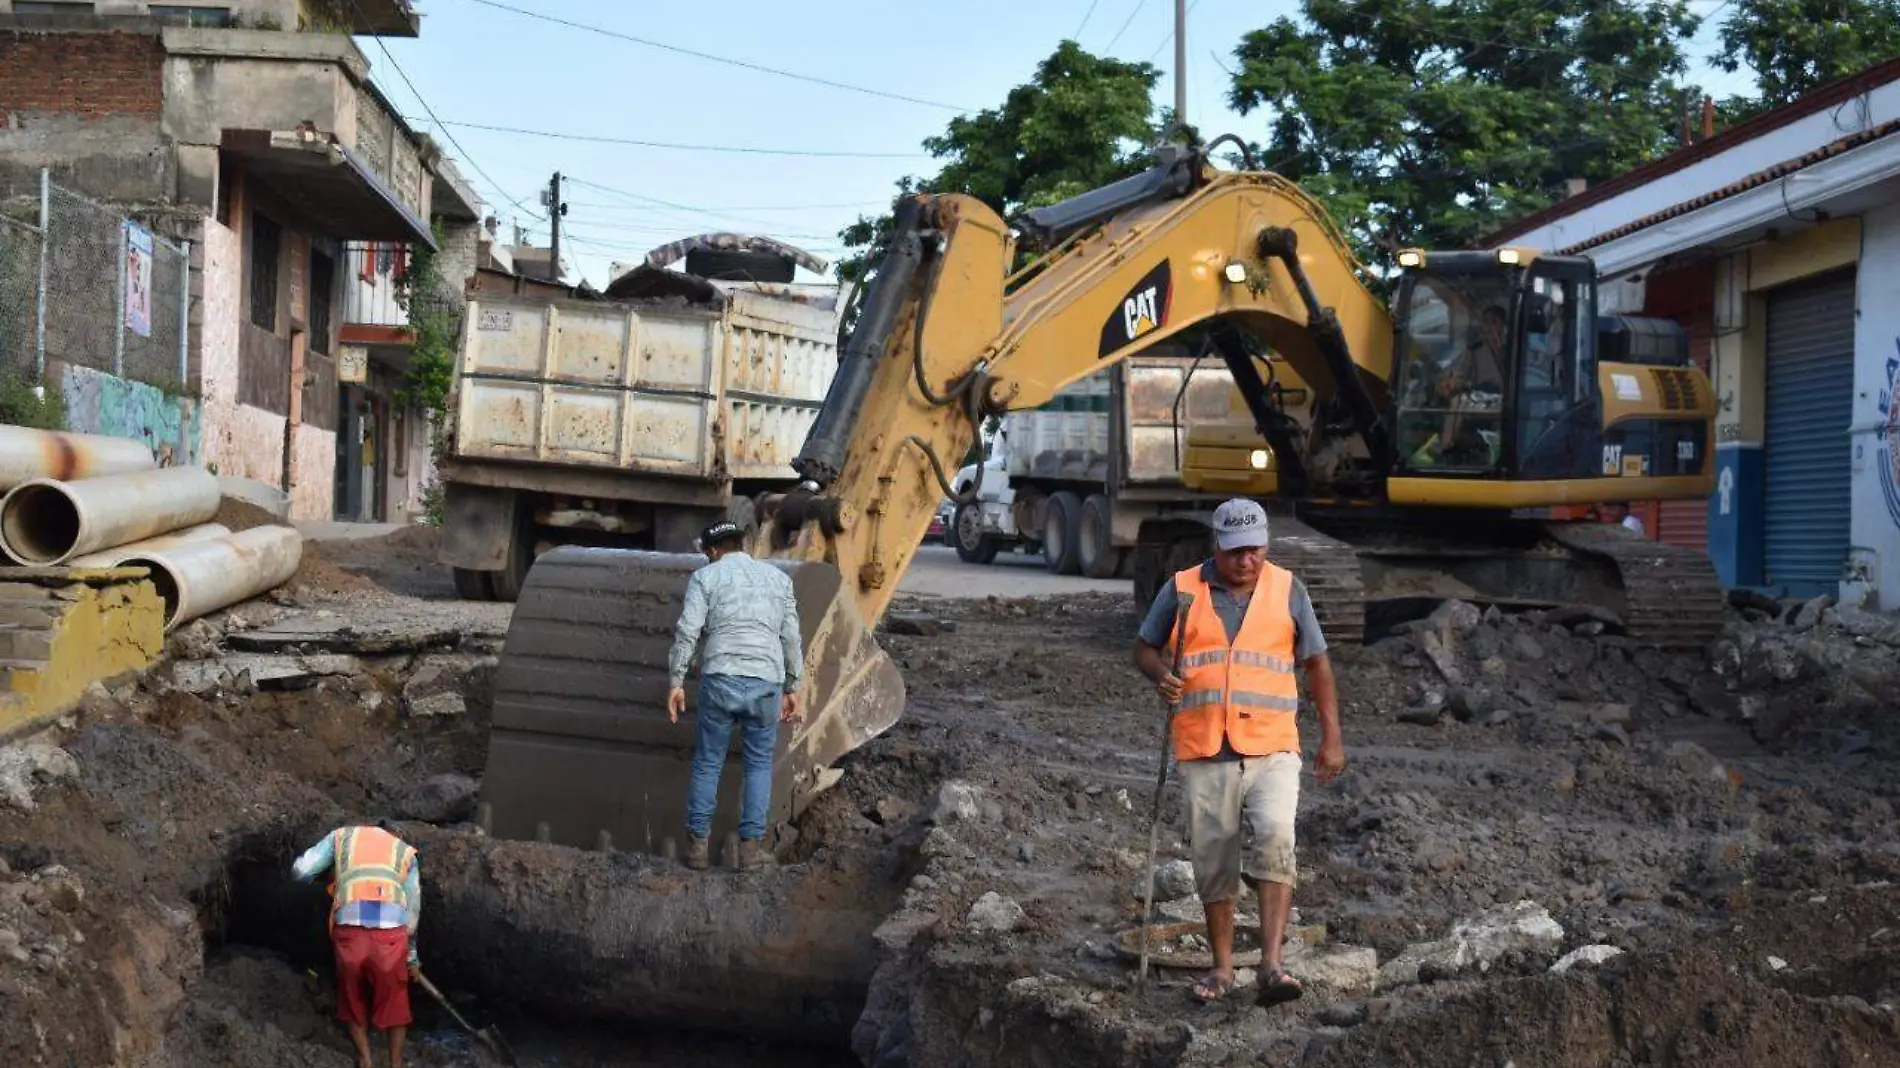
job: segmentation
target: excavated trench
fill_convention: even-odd
[[[420,950],[427,974],[478,1027],[493,1021],[522,1052],[534,1051],[552,1063],[650,1064],[701,1063],[714,1050],[720,1063],[778,1068],[854,1063],[848,1040],[867,1000],[879,953],[872,933],[892,913],[913,860],[911,848],[829,843],[815,834],[798,862],[760,873],[692,872],[660,859],[485,838],[469,831],[408,822],[400,828],[423,856],[425,892]],[[244,839],[228,851],[226,871],[196,898],[208,970],[264,967],[314,1000],[327,1018],[333,1007],[324,879],[303,884],[286,877],[299,846],[274,837]],[[461,1042],[451,1019],[416,989],[412,998],[422,1041]]]

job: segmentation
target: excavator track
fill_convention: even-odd
[[[1288,570],[1306,586],[1322,630],[1330,644],[1362,644],[1366,631],[1365,609],[1366,599],[1359,557],[1352,545],[1324,534],[1291,517],[1276,516],[1271,520],[1269,559]]]
[[[1546,524],[1545,531],[1554,542],[1573,553],[1605,560],[1616,568],[1622,584],[1623,604],[1617,611],[1630,637],[1668,649],[1700,649],[1719,636],[1725,615],[1726,593],[1708,557],[1702,552],[1667,545],[1641,537],[1621,526],[1595,522],[1561,522]]]
[[[1719,634],[1724,618],[1725,592],[1705,554],[1649,541],[1619,526],[1593,522],[1521,524],[1489,548],[1476,543],[1477,533],[1451,541],[1417,532],[1412,536],[1375,536],[1378,526],[1342,524],[1336,537],[1289,515],[1273,516],[1269,557],[1305,583],[1329,644],[1363,644],[1369,633],[1368,608],[1391,619],[1426,610],[1434,602],[1451,597],[1518,610],[1590,604],[1614,615],[1633,639],[1668,649],[1702,648]],[[1159,578],[1207,557],[1212,541],[1204,525],[1186,519],[1174,523],[1169,542],[1157,553]],[[1394,589],[1376,576],[1391,573],[1399,559],[1411,578]],[[1146,592],[1138,578],[1137,597]],[[1473,568],[1474,561],[1497,565]]]

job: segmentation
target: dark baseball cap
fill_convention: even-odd
[[[702,552],[710,547],[728,542],[738,542],[743,540],[744,530],[740,525],[729,520],[720,520],[703,529],[697,540],[698,547]]]

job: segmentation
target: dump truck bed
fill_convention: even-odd
[[[639,302],[592,302],[504,296],[471,301],[459,368],[452,461],[548,465],[715,482],[730,479],[791,480],[790,461],[804,439],[836,367],[836,307],[763,287],[725,290],[717,302],[692,302],[677,298]]]

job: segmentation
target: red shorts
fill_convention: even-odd
[[[374,1027],[381,1030],[408,1026],[412,1021],[409,999],[407,964],[408,932],[405,928],[375,929],[338,925],[332,932],[338,981],[338,1018],[346,1024]],[[370,985],[373,996],[373,1011],[366,1005],[363,986]]]

